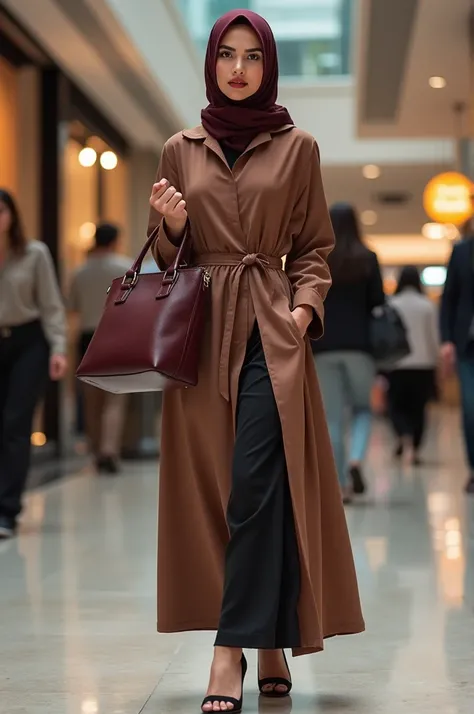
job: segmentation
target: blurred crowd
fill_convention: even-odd
[[[374,392],[382,397],[376,411],[387,417],[393,430],[393,459],[408,458],[415,467],[421,464],[428,404],[438,399],[440,383],[456,372],[460,387],[462,418],[469,472],[465,491],[474,494],[474,236],[471,224],[466,224],[461,241],[454,246],[440,307],[425,292],[417,266],[402,267],[394,295],[387,296],[377,256],[366,247],[356,211],[349,204],[337,203],[330,211],[337,244],[329,260],[333,284],[326,301],[325,335],[312,346],[323,397],[343,498],[346,503],[366,490],[364,464],[371,433],[374,409]],[[73,276],[65,302],[61,294],[51,257],[44,243],[27,239],[23,231],[20,213],[11,194],[0,189],[0,538],[13,535],[30,464],[30,443],[33,415],[48,377],[61,380],[67,372],[67,310],[77,316],[76,364],[85,353],[101,317],[108,286],[131,266],[131,259],[118,253],[119,227],[106,223],[97,226],[94,246]],[[127,396],[106,393],[88,385],[77,386],[77,421],[86,431],[90,452],[98,473],[115,474],[119,471]],[[376,310],[388,305],[401,319],[408,347],[405,353],[379,363],[374,354],[371,335]],[[150,263],[146,270],[156,270]]]
[[[455,245],[449,264],[440,307],[426,295],[417,266],[405,266],[400,271],[395,293],[390,296],[384,294],[383,282],[377,256],[364,245],[355,211],[349,204],[337,204],[331,208],[331,217],[336,236],[336,247],[329,260],[333,284],[326,301],[325,336],[313,345],[343,497],[346,503],[366,489],[363,466],[371,432],[374,384],[384,393],[376,410],[388,418],[394,434],[393,458],[400,459],[406,455],[414,466],[422,465],[421,450],[426,429],[428,403],[439,400],[440,385],[456,371],[459,381],[463,429],[469,472],[465,491],[474,495],[474,233],[470,220],[463,228],[461,241]],[[376,309],[388,303],[402,319],[408,345],[407,353],[379,364],[374,358],[371,331]]]

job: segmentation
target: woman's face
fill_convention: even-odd
[[[0,199],[0,235],[4,235],[8,234],[11,226],[12,218],[11,212],[7,205],[2,201]]]
[[[219,88],[228,98],[237,101],[247,99],[258,91],[263,79],[263,51],[257,35],[252,28],[246,25],[237,25],[231,27],[222,38],[218,53],[216,68],[217,80]]]

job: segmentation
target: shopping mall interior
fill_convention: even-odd
[[[474,211],[474,1],[463,0],[99,0],[0,0],[0,186],[17,198],[28,237],[44,242],[50,251],[65,304],[75,275],[92,249],[96,227],[105,221],[120,227],[119,253],[133,260],[146,240],[150,194],[165,141],[184,129],[198,125],[206,99],[203,66],[209,31],[220,14],[238,8],[253,10],[268,19],[276,38],[280,64],[279,103],[287,107],[296,125],[317,139],[327,205],[344,200],[357,210],[366,245],[377,254],[387,297],[394,293],[401,268],[417,266],[424,291],[439,312],[450,257]],[[156,634],[156,543],[162,392],[136,393],[129,397],[121,454],[123,470],[114,477],[98,475],[89,454],[76,371],[77,317],[68,312],[68,373],[62,381],[49,383],[35,413],[31,435],[32,461],[17,538],[0,541],[0,714],[183,714],[198,711],[207,683],[215,634],[205,631]],[[474,496],[463,489],[468,475],[462,431],[460,382],[455,370],[438,378],[437,398],[429,405],[428,426],[420,464],[393,459],[394,439],[387,416],[385,381],[374,379],[371,395],[373,427],[365,465],[367,492],[345,508],[366,625],[365,634],[327,639],[323,653],[290,659],[293,695],[280,701],[258,697],[256,677],[246,676],[244,711],[313,714],[469,714],[474,701]],[[454,208],[434,194],[446,175]],[[256,653],[249,650],[250,675],[256,668]],[[470,187],[467,209],[462,203],[466,185]]]

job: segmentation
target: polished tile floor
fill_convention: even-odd
[[[29,494],[20,537],[0,547],[0,713],[7,714],[196,714],[206,685],[213,637],[211,633],[160,635],[155,634],[156,464],[134,464],[118,480],[99,480],[85,469],[73,477]],[[424,468],[398,467],[391,462],[389,437],[383,424],[375,427],[369,459],[370,494],[347,511],[367,623],[365,635],[330,640],[324,653],[291,661],[295,696],[283,702],[258,702],[252,657],[246,689],[245,711],[312,714],[469,714],[474,708],[474,499],[461,493],[465,475],[456,414],[433,415]]]

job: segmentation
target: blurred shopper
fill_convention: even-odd
[[[350,544],[308,337],[321,336],[324,299],[331,282],[326,260],[334,242],[321,179],[318,149],[313,137],[295,127],[286,108],[276,105],[278,69],[275,41],[267,21],[251,11],[237,10],[224,15],[213,28],[207,50],[205,73],[209,105],[202,113],[202,126],[177,134],[166,143],[152,194],[149,231],[161,225],[153,250],[161,269],[172,265],[189,219],[196,265],[205,266],[211,275],[210,301],[197,387],[164,393],[160,474],[158,630],[218,629],[208,691],[202,711],[240,711],[246,663],[242,648],[259,649],[259,689],[264,696],[287,696],[292,686],[283,648],[293,648],[294,655],[320,651],[324,636],[362,631],[363,624]]]
[[[470,473],[466,486],[466,491],[474,495],[474,236],[468,232],[469,224],[466,224],[463,240],[454,246],[448,268],[441,308],[441,336],[442,340],[441,355],[446,375],[453,370],[456,364],[460,383],[464,436]]]
[[[411,353],[395,364],[389,375],[389,414],[398,440],[395,452],[396,457],[401,457],[406,446],[413,448],[412,460],[415,466],[421,464],[419,453],[425,429],[425,416],[427,403],[436,396],[436,370],[439,354],[439,334],[437,308],[424,293],[418,269],[414,266],[406,266],[401,271],[395,295],[390,301],[404,321]]]
[[[0,189],[0,538],[10,537],[14,534],[21,509],[21,501],[29,469],[31,428],[35,409],[48,376],[48,363],[50,378],[56,380],[62,378],[66,370],[66,330],[65,313],[50,253],[45,243],[26,239],[19,212],[13,198],[7,191]]]
[[[333,284],[326,301],[325,333],[321,340],[313,343],[313,351],[316,356],[316,365],[321,385],[328,423],[344,500],[350,503],[353,493],[362,494],[366,488],[363,473],[363,465],[371,431],[371,391],[376,373],[374,361],[370,353],[369,330],[372,309],[383,304],[385,299],[381,274],[377,258],[363,243],[358,220],[354,208],[347,203],[337,203],[329,210],[336,238],[336,247],[329,259]]]
[[[119,230],[115,225],[104,223],[97,227],[95,235],[95,248],[89,253],[86,263],[75,272],[72,281],[69,299],[69,309],[79,314],[80,330],[77,350],[79,359],[84,356],[101,317],[108,289],[113,279],[122,275],[130,268],[131,260],[117,253]],[[110,474],[118,473],[127,400],[127,396],[108,393],[90,385],[82,384],[84,399],[86,433],[98,472]]]

